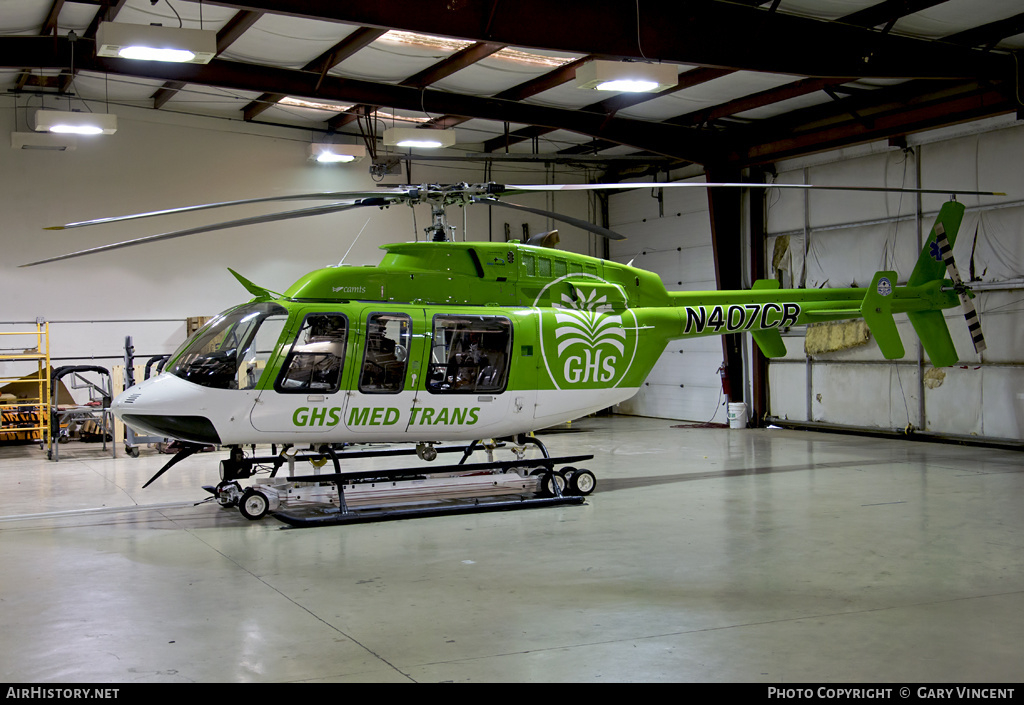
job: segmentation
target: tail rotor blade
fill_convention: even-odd
[[[975,350],[979,354],[987,349],[976,308],[966,286],[963,282],[953,257],[952,249],[946,236],[945,229],[941,222],[937,222],[934,229],[935,233],[935,245],[941,258],[954,285],[954,290],[958,294]]]

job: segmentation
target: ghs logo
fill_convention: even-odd
[[[541,353],[549,375],[556,389],[608,388],[617,386],[629,369],[636,352],[636,322],[632,312],[625,310],[617,314],[608,299],[607,287],[593,287],[571,284],[574,295],[561,294],[560,299],[551,303],[552,310],[543,310],[541,318]],[[592,275],[575,274],[574,277],[589,276],[603,283],[605,282]],[[560,279],[551,283],[546,289],[559,283]],[[534,305],[541,299],[543,290]]]

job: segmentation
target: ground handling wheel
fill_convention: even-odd
[[[239,512],[246,518],[250,520],[257,520],[263,518],[269,510],[269,501],[266,495],[260,491],[249,487],[243,494],[239,504]]]
[[[566,487],[566,477],[562,472],[558,471],[538,470],[530,474],[541,474],[542,476],[539,494],[544,497],[554,497],[563,494]]]
[[[243,493],[240,484],[234,481],[229,482],[220,482],[213,491],[214,496],[221,507],[228,508],[237,506]]]
[[[587,496],[591,494],[596,487],[596,477],[591,471],[584,469],[578,469],[569,477],[569,490],[571,494],[582,496]]]

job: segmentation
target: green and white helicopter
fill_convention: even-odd
[[[748,332],[767,358],[786,354],[780,330],[802,324],[863,317],[886,359],[905,355],[893,314],[906,313],[934,366],[954,365],[958,360],[942,311],[962,305],[978,352],[985,348],[970,292],[957,273],[951,251],[965,208],[954,199],[943,204],[908,284],[898,287],[895,271],[878,271],[868,288],[780,289],[777,280],[763,280],[742,291],[668,291],[656,274],[635,267],[554,249],[541,236],[526,242],[452,242],[445,208],[481,203],[540,213],[613,239],[621,235],[578,219],[500,201],[499,196],[549,190],[753,186],[678,182],[555,186],[494,184],[400,187],[367,192],[319,193],[212,204],[68,224],[67,228],[235,205],[283,200],[334,200],[329,204],[139,238],[35,262],[28,266],[223,228],[370,207],[426,203],[433,209],[429,241],[385,245],[383,261],[372,267],[335,266],[312,271],[279,294],[232,273],[254,298],[213,318],[171,355],[162,374],[127,389],[113,403],[114,414],[138,432],[180,440],[185,446],[149,482],[206,445],[229,447],[230,457],[221,462],[221,483],[210,489],[223,506],[238,506],[245,517],[258,518],[269,512],[294,526],[385,518],[398,514],[379,509],[382,495],[396,502],[426,495],[471,498],[465,507],[476,511],[582,501],[597,484],[592,472],[572,466],[593,456],[552,457],[532,433],[626,401],[637,392],[671,339]],[[414,452],[424,461],[451,449],[464,453],[459,464],[342,473],[340,459]],[[349,450],[357,443],[409,443],[408,449],[389,451]],[[515,461],[493,461],[496,438],[516,453]],[[308,500],[323,510],[299,515],[285,510]],[[315,475],[296,475],[295,459],[319,466]],[[269,467],[271,472],[244,491],[239,482]],[[489,462],[465,464],[472,451],[487,449]],[[420,503],[404,511],[422,514],[449,510]],[[256,444],[272,444],[271,456],[257,457]],[[526,448],[532,443],[543,457],[526,459]],[[334,461],[334,474],[318,470],[326,461]],[[286,463],[288,476],[276,477]]]

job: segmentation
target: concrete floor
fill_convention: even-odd
[[[99,682],[593,682],[698,681],[783,683],[820,682],[1014,682],[1024,677],[1024,476],[1019,452],[795,431],[673,428],[670,421],[619,417],[587,419],[542,437],[554,454],[591,452],[599,488],[586,505],[287,531],[272,517],[255,523],[213,504],[191,505],[216,478],[219,452],[192,456],[144,491],[140,485],[170,457],[144,450],[141,458],[110,458],[93,445],[63,445],[58,464],[32,446],[0,449],[0,531],[1,681],[28,683]]]

